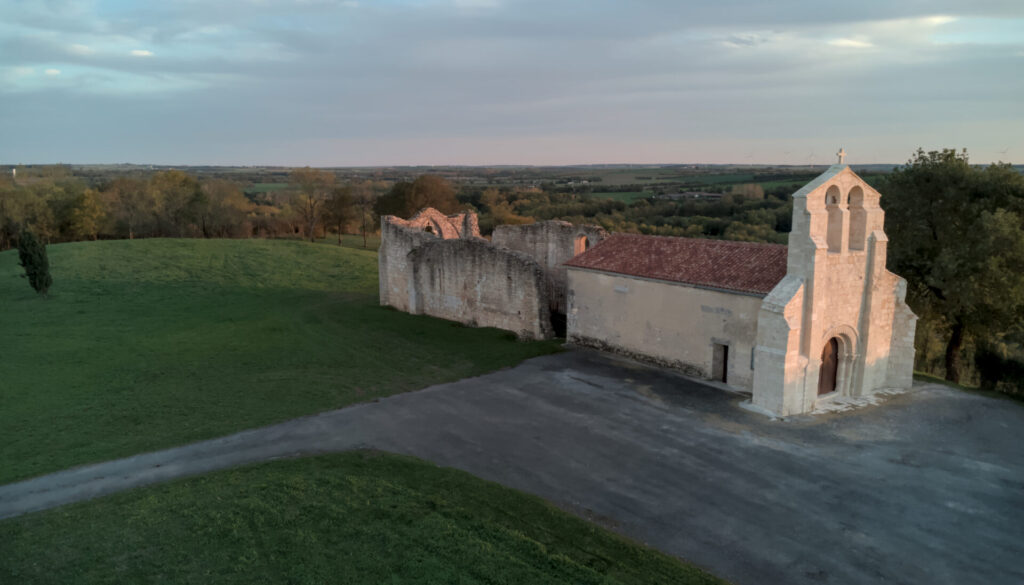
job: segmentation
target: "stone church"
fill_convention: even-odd
[[[568,341],[671,367],[751,393],[753,407],[778,416],[806,413],[836,397],[860,397],[885,389],[910,387],[912,379],[916,317],[905,303],[906,281],[885,269],[887,240],[879,194],[841,161],[794,194],[793,224],[787,245],[605,233],[600,228],[547,221],[531,226],[502,226],[490,242],[480,237],[473,221],[464,215],[446,217],[430,209],[409,222],[391,217],[382,218],[381,303],[476,325],[503,327],[529,339],[553,336],[561,315]]]

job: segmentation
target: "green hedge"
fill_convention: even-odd
[[[1008,347],[1004,345],[992,346],[987,345],[979,347],[975,356],[975,360],[982,388],[1002,392],[1024,398],[1024,349],[1017,347]]]

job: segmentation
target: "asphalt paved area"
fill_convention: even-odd
[[[70,470],[0,487],[0,519],[159,481],[272,458],[371,447],[414,455],[534,494],[628,536],[695,563],[737,584],[807,583],[1024,584],[1024,450],[1019,437],[1024,425],[1024,405],[930,385],[852,413],[772,420],[738,407],[744,398],[665,371],[587,351],[574,351],[529,360],[514,368],[196,444]]]

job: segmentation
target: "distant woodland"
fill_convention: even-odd
[[[823,170],[819,168],[672,165],[638,166],[338,169],[231,167],[148,168],[128,165],[98,166],[20,166],[0,179],[0,251],[16,245],[19,232],[27,227],[46,243],[115,238],[181,237],[192,238],[303,238],[313,240],[358,233],[366,240],[378,231],[380,215],[392,214],[407,217],[428,205],[447,213],[470,209],[479,214],[482,233],[488,236],[496,225],[556,219],[601,225],[609,231],[786,243],[792,216],[791,194]],[[919,153],[898,169],[879,167],[854,169],[883,193],[891,270],[909,280],[908,300],[919,315],[917,369],[949,379],[1013,393],[1024,388],[1024,257],[1024,176],[1011,165],[972,166],[964,153],[950,151]]]

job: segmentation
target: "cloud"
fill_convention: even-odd
[[[575,162],[635,158],[625,145],[653,160],[664,145],[663,156],[699,161],[738,151],[727,144],[784,143],[792,152],[834,151],[833,143],[853,131],[867,145],[877,134],[901,149],[892,160],[901,161],[917,146],[890,139],[898,131],[927,147],[955,122],[967,130],[946,138],[971,147],[971,116],[999,117],[1004,123],[978,123],[979,129],[1020,127],[1019,95],[1024,94],[1024,76],[1007,75],[1024,53],[1024,40],[1019,33],[1024,4],[1021,0],[929,1],[927,5],[876,0],[840,4],[810,0],[703,2],[695,0],[633,0],[629,3],[551,0],[243,0],[142,2],[75,0],[0,3],[0,98],[11,115],[0,117],[0,136],[46,106],[70,112],[63,128],[39,129],[38,152],[68,149],[39,158],[207,162],[232,151],[240,162],[417,163],[432,157],[450,162],[541,162],[552,160],[543,148],[533,160],[529,143],[548,144]],[[129,110],[141,126],[161,132],[169,138],[160,144],[116,121]],[[100,150],[86,148],[88,134],[109,126],[121,127]],[[82,136],[81,148],[59,136],[71,126]],[[42,75],[50,67],[63,71],[57,80]],[[847,113],[849,124],[831,115],[837,108]],[[1001,22],[1002,34],[993,40],[992,22]],[[12,148],[0,141],[0,159]],[[358,146],[373,143],[373,157]]]
[[[72,54],[82,56],[86,56],[94,54],[95,50],[88,46],[83,44],[73,44],[68,47],[68,52]]]
[[[454,5],[461,8],[496,8],[500,6],[500,2],[497,0],[453,0]]]
[[[846,38],[840,38],[838,39],[833,39],[828,41],[828,45],[845,48],[858,48],[856,49],[871,48],[875,46],[870,42],[861,40]]]
[[[61,74],[61,70],[53,68],[49,68],[44,70],[44,73],[49,76],[56,76]]]
[[[954,22],[958,19],[956,17],[947,15],[935,15],[921,19],[923,23],[929,26],[941,26],[950,23]]]

